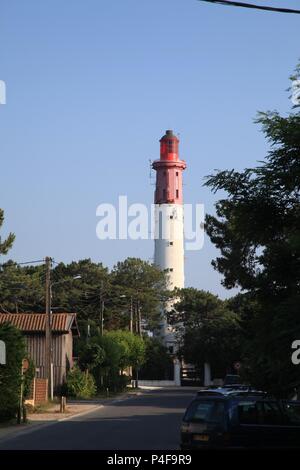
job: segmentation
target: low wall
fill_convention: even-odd
[[[138,380],[138,385],[140,386],[159,387],[176,386],[176,384],[174,380]]]
[[[48,401],[48,380],[43,378],[34,378],[32,382],[30,391],[28,399],[24,402],[33,406],[44,403]]]

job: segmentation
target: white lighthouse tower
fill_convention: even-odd
[[[154,199],[155,205],[155,246],[154,263],[162,270],[166,271],[168,276],[168,289],[180,288],[184,288],[184,236],[182,171],[187,167],[185,161],[179,159],[179,154],[178,149],[179,143],[179,139],[174,135],[172,130],[167,130],[165,135],[160,140],[160,159],[153,162],[153,167],[156,171],[156,186]],[[160,334],[164,343],[172,354],[176,351],[176,341],[172,327],[167,322],[165,312],[172,309],[172,301],[163,306]]]

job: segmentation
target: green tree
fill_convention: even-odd
[[[270,149],[265,159],[256,168],[248,168],[240,172],[232,170],[220,171],[208,177],[206,184],[215,192],[221,190],[227,192],[227,198],[219,200],[216,205],[216,215],[207,215],[206,220],[206,230],[211,240],[220,251],[221,255],[212,264],[224,277],[223,283],[227,288],[238,287],[249,293],[256,303],[256,308],[253,316],[252,329],[256,333],[248,342],[246,347],[249,369],[253,382],[270,390],[277,395],[287,395],[292,388],[300,386],[299,370],[291,363],[291,345],[293,340],[300,338],[299,304],[300,298],[300,126],[299,107],[287,116],[282,116],[277,112],[259,113],[258,120],[270,145]]]
[[[138,318],[142,319],[144,328],[154,328],[159,322],[159,304],[166,294],[165,287],[165,274],[152,265],[142,260],[131,258],[117,264],[111,272],[100,263],[93,263],[89,258],[68,264],[60,263],[51,270],[52,298],[52,307],[54,311],[77,312],[79,327],[85,337],[87,334],[89,325],[100,332],[101,326],[101,312],[104,306],[103,322],[104,330],[130,329],[131,309],[133,316],[133,330],[136,331],[139,323]],[[45,266],[19,266],[11,260],[4,264],[0,279],[0,307],[2,311],[15,312],[44,312],[45,306]],[[79,274],[81,279],[74,280]]]
[[[0,365],[0,421],[12,419],[16,417],[19,408],[20,398],[20,392],[22,376],[21,372],[22,362],[25,356],[25,343],[20,330],[19,330],[10,324],[6,323],[0,325],[0,340],[4,341],[6,345],[6,365]]]
[[[127,333],[130,350],[130,366],[136,369],[141,367],[144,363],[145,359],[145,344],[144,339],[137,335],[135,335],[131,333]]]
[[[2,265],[2,270],[0,278],[0,307],[3,311],[15,313],[30,311],[35,312],[44,312],[45,308],[45,290],[44,286],[45,270],[44,266],[20,266],[11,260],[10,260]]]
[[[101,297],[108,298],[109,278],[109,273],[107,268],[100,263],[94,263],[89,259],[83,259],[66,265],[62,262],[54,268],[52,272],[53,287],[52,290],[54,306],[62,308],[66,311],[72,312],[73,311],[78,313],[79,327],[84,331],[86,331],[88,323],[93,322],[100,329],[101,314],[100,316],[101,304]],[[77,280],[73,278],[79,275],[82,277]]]
[[[15,239],[15,235],[13,233],[9,233],[9,234],[5,240],[2,240],[0,237],[0,255],[6,255],[11,248]],[[4,222],[4,213],[3,209],[0,209],[0,228],[1,228]]]
[[[145,380],[173,380],[173,361],[171,357],[167,348],[162,343],[158,338],[149,337],[145,339],[145,360],[143,364],[139,373],[140,379]]]
[[[144,361],[145,355],[145,345],[143,339],[138,336],[131,333],[127,331],[118,330],[116,331],[110,331],[105,336],[110,338],[121,347],[121,353],[118,366],[122,371],[129,367],[140,367]]]
[[[181,345],[180,352],[184,357],[185,361],[194,364],[201,370],[205,362],[210,364],[212,368],[212,372],[215,377],[223,377],[228,369],[232,367],[233,362],[240,359],[241,355],[241,333],[239,321],[239,315],[230,310],[227,304],[211,293],[193,288],[186,288],[176,290],[177,303],[174,306],[174,310],[171,314],[170,319],[174,326],[179,331],[181,338]]]
[[[167,298],[169,294],[166,289],[166,283],[167,279],[166,274],[152,264],[137,258],[127,258],[126,260],[117,264],[113,269],[111,275],[111,281],[113,285],[118,293],[118,298],[123,297],[127,300],[127,308],[129,311],[129,303],[131,298],[133,302],[134,318],[134,323],[137,325],[139,312],[145,328],[152,330],[158,327],[160,319],[160,305],[162,300]],[[129,318],[127,314],[127,326]]]
[[[105,350],[97,343],[97,339],[93,338],[90,342],[86,343],[86,341],[82,342],[79,348],[80,366],[83,370],[87,370],[92,371],[103,364],[105,360],[106,356]]]
[[[107,333],[102,336],[100,336],[98,332],[94,336],[90,338],[87,347],[88,348],[92,347],[88,345],[98,346],[103,351],[101,360],[92,368],[92,373],[95,379],[98,391],[107,390],[107,389],[115,391],[119,390],[121,388],[119,376],[120,376],[120,370],[124,361],[124,346],[117,341]],[[81,364],[81,356],[80,354],[79,359]],[[83,357],[85,355],[83,347]]]
[[[86,341],[81,341],[79,348],[79,361],[80,367],[84,370],[90,370],[94,377],[99,391],[108,389],[115,391],[122,390],[129,381],[129,377],[123,374],[130,367],[140,367],[144,361],[145,351],[145,346],[142,338],[127,331],[116,330],[108,332],[101,336],[97,333]]]

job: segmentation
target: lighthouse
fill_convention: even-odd
[[[186,167],[185,161],[179,158],[179,139],[174,135],[172,130],[167,130],[165,134],[160,140],[160,159],[153,162],[152,166],[156,173],[156,185],[154,198],[155,208],[155,241],[154,264],[167,273],[168,290],[184,287],[184,237],[183,188],[182,177],[183,171]],[[173,329],[168,323],[166,317],[166,312],[172,310],[173,302],[166,302],[161,312],[160,335],[162,340],[172,354],[176,352],[176,341]]]

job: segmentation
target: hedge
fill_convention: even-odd
[[[21,373],[22,361],[26,354],[24,339],[19,329],[8,323],[0,324],[0,340],[4,341],[6,345],[6,365],[0,365],[0,421],[4,421],[12,419],[16,417],[18,411],[19,405],[21,381]]]

